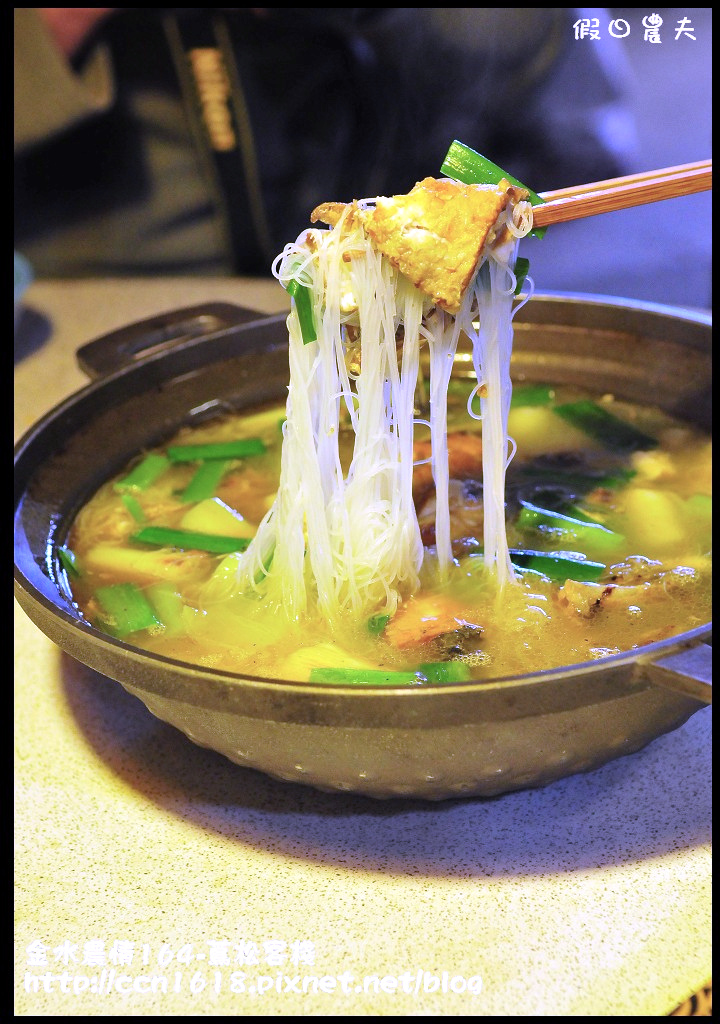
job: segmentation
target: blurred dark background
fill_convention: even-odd
[[[540,242],[530,238],[523,243],[523,253],[531,259],[530,273],[538,291],[586,292],[707,309],[711,307],[711,192],[707,192],[553,227]],[[603,11],[599,22],[611,52],[616,44],[625,52],[628,95],[637,130],[637,150],[629,173],[691,162],[711,157],[711,86],[712,8],[581,9],[581,17],[592,17]],[[658,45],[645,41],[641,18],[655,12],[663,18]],[[607,38],[606,27],[608,12],[611,18],[626,18],[632,30],[622,41]],[[689,19],[695,40],[685,36],[675,39],[676,24],[683,18]]]
[[[15,248],[30,260],[37,277],[194,274],[209,277],[234,273],[268,276],[277,252],[307,226],[309,212],[321,201],[405,191],[427,174],[438,174],[449,143],[454,137],[477,149],[537,192],[710,157],[712,8],[332,8],[134,9],[15,9],[16,75]],[[537,290],[600,294],[703,309],[711,305],[710,192],[551,227],[545,238],[521,243]],[[243,72],[235,92],[249,113],[223,200],[211,183],[209,148],[198,147],[197,101],[184,94],[187,54],[177,38],[204,45],[217,20],[225,28],[223,37],[209,37]],[[70,57],[44,22],[54,11],[72,24],[76,15],[110,12]],[[258,189],[248,188],[237,157],[257,173]],[[573,33],[576,23],[592,28],[593,41]],[[657,41],[650,40],[643,20],[656,28]],[[87,89],[93,73],[104,88]]]

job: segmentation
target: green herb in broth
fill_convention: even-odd
[[[432,490],[417,495],[418,517],[426,547],[420,591],[404,600],[396,614],[344,621],[333,632],[317,613],[291,623],[277,604],[233,591],[235,557],[183,546],[183,524],[190,522],[196,531],[221,538],[231,524],[248,538],[272,505],[280,468],[282,408],[273,407],[248,416],[231,416],[181,432],[167,448],[149,454],[167,463],[162,474],[131,493],[142,504],[143,528],[160,529],[158,548],[139,542],[140,524],[127,508],[117,484],[132,477],[132,470],[101,488],[80,513],[60,557],[68,569],[68,583],[85,616],[99,628],[112,629],[101,601],[104,588],[130,584],[144,596],[154,620],[122,636],[138,647],[193,663],[260,676],[345,685],[441,685],[563,666],[630,649],[692,628],[710,619],[711,450],[709,437],[657,410],[594,397],[578,389],[533,386],[542,403],[520,404],[510,413],[510,432],[518,446],[506,479],[508,541],[517,581],[499,593],[482,559],[482,473],[480,465],[450,466],[453,561],[449,575],[439,573],[434,559],[431,523]],[[210,498],[191,503],[183,499],[197,464],[168,462],[168,448],[223,443],[260,436],[264,451],[232,462]],[[643,451],[614,450],[568,425],[554,410],[556,405],[591,400],[657,443]],[[468,382],[451,387],[448,432],[481,428],[467,420]],[[422,665],[447,667],[423,672]],[[264,569],[272,573],[271,552]]]
[[[249,538],[231,537],[220,534],[209,534],[183,529],[176,529],[160,526],[148,526],[131,536],[131,541],[141,543],[182,550],[192,550],[205,551],[216,554],[224,554],[232,552],[245,550],[249,542]]]
[[[95,595],[104,616],[105,628],[114,635],[122,637],[158,627],[162,625],[146,595],[133,583],[114,583],[113,585],[98,588]]]

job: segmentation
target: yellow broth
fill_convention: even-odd
[[[473,384],[461,380],[450,383],[449,438],[471,439],[455,461],[451,444],[451,521],[455,561],[447,578],[439,580],[433,560],[433,489],[418,466],[416,507],[426,549],[419,593],[407,596],[392,620],[381,615],[345,623],[333,632],[317,615],[295,624],[266,599],[235,593],[223,600],[206,600],[209,579],[232,578],[233,555],[133,540],[141,528],[154,525],[249,538],[273,502],[279,475],[283,412],[278,406],[181,429],[168,447],[261,438],[264,452],[227,461],[210,497],[191,502],[182,496],[200,466],[198,461],[171,463],[150,486],[124,488],[109,480],[87,503],[72,526],[63,558],[74,599],[88,621],[140,648],[190,663],[247,674],[300,681],[406,682],[410,685],[466,679],[488,679],[574,664],[625,651],[689,630],[711,619],[711,444],[708,436],[658,410],[566,388],[516,387],[508,430],[518,447],[507,472],[506,519],[516,581],[499,592],[482,556],[482,472],[472,453],[481,425],[467,415],[466,402]],[[645,434],[649,444],[634,450],[615,450],[607,437],[595,438],[557,411],[585,401]],[[120,627],[98,597],[119,584],[132,584],[150,602],[155,621],[134,632]],[[555,554],[552,564],[527,552]],[[418,455],[422,455],[422,427],[417,426]]]

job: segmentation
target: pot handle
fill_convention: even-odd
[[[86,344],[77,350],[76,357],[80,368],[92,379],[104,376],[134,364],[150,356],[205,339],[230,329],[261,319],[265,319],[267,315],[228,303],[216,302],[168,311],[117,329]]]
[[[646,663],[645,668],[652,684],[694,698],[708,705],[712,705],[712,646],[706,643],[701,643],[655,661]]]

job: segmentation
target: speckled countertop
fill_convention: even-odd
[[[710,709],[636,754],[536,791],[437,803],[331,795],[268,778],[194,745],[115,683],[62,654],[17,607],[15,623],[15,907],[15,1014],[24,1016],[371,1015],[605,1016],[666,1015],[710,978]],[[272,282],[145,280],[120,282],[38,282],[31,286],[15,338],[16,438],[46,410],[87,382],[73,359],[78,346],[118,326],[182,305],[222,299],[268,312],[283,309],[286,295]]]

